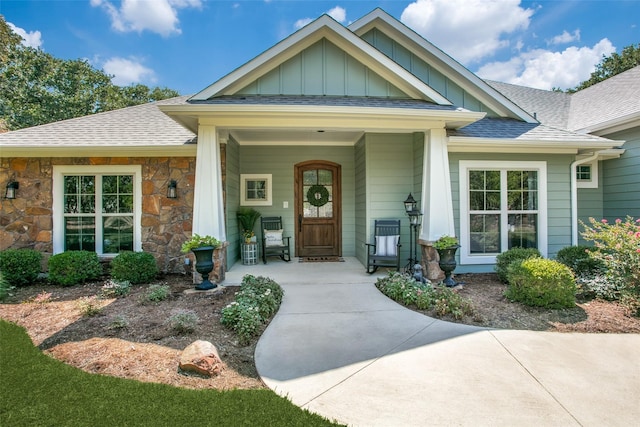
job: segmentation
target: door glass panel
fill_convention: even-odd
[[[303,213],[305,218],[333,218],[333,172],[330,170],[320,169],[318,170],[308,170],[303,172],[303,196],[304,200],[303,205]],[[319,185],[326,189],[328,196],[328,200],[323,206],[316,206],[311,203],[310,204],[308,191],[315,185]],[[316,192],[313,196],[316,200],[322,198],[322,193]]]
[[[320,169],[322,170],[318,170],[318,184],[327,186],[328,185],[332,185],[333,181],[333,176],[332,171],[328,170]]]
[[[303,184],[307,186],[316,184],[318,180],[317,177],[317,170],[308,170],[303,172]]]

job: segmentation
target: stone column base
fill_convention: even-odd
[[[440,268],[438,263],[439,257],[437,252],[430,242],[423,240],[419,240],[418,242],[421,248],[422,259],[422,263],[425,273],[425,277],[433,283],[439,283],[445,278],[444,272]]]

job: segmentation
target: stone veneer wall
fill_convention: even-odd
[[[153,254],[161,271],[172,273],[185,273],[184,256],[180,249],[183,241],[191,235],[195,176],[195,157],[168,157],[132,158],[118,157],[72,158],[55,157],[51,158],[0,158],[0,189],[3,193],[0,199],[0,250],[11,248],[29,248],[44,252],[45,263],[53,251],[52,236],[52,177],[54,165],[142,165],[142,247],[144,251]],[[4,187],[11,177],[20,183],[16,199],[10,200],[4,199]],[[168,183],[171,178],[177,181],[178,199],[170,199],[166,197]],[[224,263],[221,272],[216,271],[215,275],[224,277]]]

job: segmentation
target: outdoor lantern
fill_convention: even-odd
[[[169,198],[173,199],[177,198],[177,183],[175,180],[171,180],[168,185],[167,196]]]
[[[417,202],[416,201],[413,197],[411,193],[410,193],[406,200],[404,202],[405,210],[407,214],[416,210],[417,206]]]
[[[417,226],[419,223],[419,219],[422,214],[417,210],[415,210],[413,211],[408,213],[409,217],[410,223],[412,226]]]
[[[19,183],[16,181],[8,181],[10,182],[6,185],[6,189],[5,198],[8,199],[15,199],[16,197],[16,192],[19,188]]]

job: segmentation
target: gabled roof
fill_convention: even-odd
[[[27,150],[32,153],[34,149],[71,149],[76,151],[83,149],[117,149],[128,148],[153,150],[159,148],[177,148],[192,144],[195,135],[159,110],[158,105],[182,104],[188,96],[182,96],[164,100],[56,122],[0,134],[0,144],[3,156],[8,156],[14,151]]]
[[[365,16],[352,23],[348,28],[360,37],[374,28],[385,33],[440,72],[491,109],[503,116],[519,119],[531,123],[536,123],[535,119],[528,113],[485,82],[444,52],[415,32],[379,8],[377,8]]]
[[[451,105],[450,101],[369,44],[327,15],[324,15],[301,29],[192,97],[190,100],[205,100],[214,97],[234,94],[259,77],[264,75],[276,67],[318,41],[325,38],[348,53],[382,77],[413,98],[426,100],[442,105]]]
[[[571,102],[571,107],[568,125],[568,129],[580,132],[601,134],[608,133],[634,126],[640,126],[640,65],[573,94]]]

